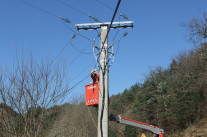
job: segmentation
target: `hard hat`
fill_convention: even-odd
[[[98,74],[98,71],[95,69],[94,68],[91,72],[91,76],[93,74]]]

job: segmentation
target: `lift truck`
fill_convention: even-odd
[[[97,70],[92,70],[91,74],[91,78],[92,80],[91,84],[85,86],[85,102],[86,106],[93,106],[97,107],[99,100],[98,101],[99,95],[99,83],[100,75],[99,75]],[[109,115],[109,120],[111,121],[115,121],[119,123],[128,125],[144,129],[150,131],[154,134],[154,137],[163,137],[164,130],[152,125],[151,125],[137,121],[123,117],[119,116],[121,115],[116,116],[112,114]]]
[[[123,117],[119,116],[121,115],[116,116],[112,114],[109,115],[109,120],[112,121],[116,121],[118,123],[124,124],[140,128],[150,131],[154,134],[154,137],[163,137],[164,130],[152,125],[151,125],[137,121]]]

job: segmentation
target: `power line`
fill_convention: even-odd
[[[76,31],[75,31],[69,27],[69,26],[65,24],[66,23],[62,21],[62,22],[66,28],[67,28],[74,33],[76,33]],[[91,42],[91,40],[89,38],[78,33],[76,34],[83,38]]]
[[[107,38],[110,31],[110,29],[111,27],[117,12],[120,4],[121,0],[118,1],[118,2],[115,10],[112,18],[111,21],[109,28],[106,35],[103,43],[101,44],[104,44],[105,43]],[[100,64],[99,62],[99,64],[101,69],[103,70]],[[100,57],[100,56],[99,54],[98,61]],[[101,50],[105,47],[103,46]]]
[[[81,54],[93,54],[91,53],[84,52],[80,50],[73,45],[72,40],[76,37],[77,33],[75,33],[70,40],[70,43],[73,48],[78,52]]]
[[[74,63],[77,58],[82,54],[80,53],[75,57],[73,58],[71,62],[70,62],[68,66],[69,66]],[[94,43],[95,41],[91,43],[86,46],[81,52],[83,52],[90,47],[89,46],[89,45],[93,45],[94,47]],[[101,35],[97,35],[96,38],[93,39],[95,39],[99,37]],[[95,65],[95,67],[96,67],[96,66]]]
[[[110,29],[114,20],[115,17],[120,4],[121,0],[119,0],[113,15],[109,28],[105,37],[105,39],[103,43],[104,44],[105,43],[107,38],[110,31]]]
[[[128,30],[128,31],[124,33],[121,37],[119,37],[118,41],[118,45],[117,49],[115,53],[116,56],[119,50],[120,44],[120,42],[122,38],[127,36],[130,30]]]
[[[39,10],[49,15],[59,18],[60,17],[48,11],[38,7],[34,5],[23,0],[18,0],[21,2],[29,6]]]
[[[61,0],[56,0],[61,3],[74,10],[85,16],[87,16],[89,15],[80,10],[70,5],[65,2],[64,2]]]
[[[74,25],[75,25],[73,22],[68,19],[64,18],[61,16],[57,16],[57,15],[46,10],[36,6],[30,3],[23,0],[18,0],[21,2],[31,7],[36,9],[49,15],[53,16],[62,20],[63,21],[68,22],[66,23],[70,23]]]
[[[81,54],[85,54],[89,55],[94,54],[89,52],[84,52],[75,47],[71,41],[70,44],[75,50]]]
[[[89,112],[94,125],[95,125],[96,129],[97,127],[97,126],[91,112],[89,108],[89,106],[87,106]]]
[[[74,10],[85,16],[86,16],[92,19],[97,22],[101,22],[102,23],[99,19],[96,18],[91,15],[84,12],[78,9],[67,3],[62,1],[63,0],[56,0],[59,2]]]
[[[57,15],[48,11],[34,5],[23,0],[18,0],[21,2],[40,11],[52,16],[57,18],[61,19],[61,20],[66,27],[71,31],[75,33],[76,33],[75,31],[65,24],[64,24],[63,20],[64,21],[68,23],[73,23],[70,20],[62,18],[61,16],[57,16]],[[66,91],[68,92],[72,90],[86,79],[90,76],[90,74],[88,75],[82,79]],[[54,58],[51,64],[58,58],[68,45],[69,45],[70,41],[69,40],[66,44]],[[93,42],[90,39],[80,34],[76,34],[78,35],[85,39],[86,39],[91,42]],[[92,17],[93,16],[88,15],[86,16],[93,18],[91,19],[96,19]],[[73,7],[75,10],[81,12],[81,11]],[[96,65],[94,67],[98,66],[97,65],[97,62]],[[81,50],[80,53],[83,53]],[[82,14],[84,14],[83,11]],[[85,50],[84,48],[83,52]]]
[[[90,74],[88,75],[78,82],[73,86],[68,90],[71,90],[81,83],[87,78],[91,75]]]
[[[64,50],[69,44],[69,40],[66,44],[59,52],[54,58],[51,64],[59,57]]]
[[[70,91],[80,84],[81,83],[90,76],[92,75],[90,74],[88,75],[82,79],[69,89],[68,91]],[[97,66],[97,62],[94,67],[95,68]]]
[[[108,5],[104,3],[99,0],[96,0],[96,1],[105,7],[111,10],[112,11],[114,11],[114,9]],[[127,16],[119,12],[116,12],[120,15],[118,16],[122,16],[124,19],[129,20],[130,20]]]
[[[85,67],[78,73],[77,74],[77,75],[73,76],[75,77],[72,77],[71,81],[75,80],[76,78],[86,70],[88,69],[86,68],[89,68],[93,63],[92,61],[90,64]]]

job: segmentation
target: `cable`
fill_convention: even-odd
[[[33,5],[33,4],[27,2],[23,0],[18,0],[21,2],[27,5],[39,10],[49,15],[59,18],[60,17],[50,12],[45,10]]]
[[[118,29],[113,39],[113,42],[117,36],[119,32],[119,29]],[[120,21],[120,15],[119,17],[119,23]],[[120,25],[121,24],[117,25],[120,26]]]
[[[61,19],[61,20],[66,27],[71,31],[75,33],[77,33],[63,22],[73,23],[69,20],[67,19],[65,19],[54,14],[50,12],[45,10],[33,5],[33,4],[27,2],[23,0],[18,0],[21,2],[29,6],[39,10],[47,14],[55,17]],[[54,58],[53,61],[59,56],[60,56],[60,55],[68,45],[70,43],[68,42],[61,50]],[[85,39],[89,40],[90,42],[92,41],[88,38],[82,35],[78,34],[80,36]],[[82,52],[76,48],[75,47],[71,42],[72,47],[74,48],[83,54],[86,54],[84,53]],[[85,53],[87,54],[89,53]],[[92,54],[91,52],[90,54]]]
[[[99,36],[100,34],[96,28],[95,31],[96,31]],[[93,24],[90,17],[89,19],[91,24]],[[94,26],[95,25],[93,25],[93,26]]]
[[[69,91],[73,89],[78,85],[84,81],[84,80],[90,76],[90,74],[88,75],[78,82],[67,91]]]
[[[61,49],[57,55],[55,56],[50,64],[51,65],[61,54],[64,50],[69,44],[69,41],[68,41],[65,46]]]
[[[89,112],[93,122],[96,128],[97,128],[97,126],[91,112],[88,106],[87,107]]]
[[[77,58],[82,54],[80,52],[76,57],[75,56],[69,64],[68,67],[74,63]],[[93,45],[94,48],[94,42],[91,43],[86,46],[87,47],[83,49],[82,52],[83,52],[90,47],[89,46],[89,45]],[[100,35],[97,35],[96,38],[93,39],[97,39]],[[97,66],[96,64],[95,68]],[[97,62],[96,61],[96,63],[97,63]]]
[[[74,10],[85,16],[87,16],[89,15],[80,10],[66,3],[61,0],[56,0],[61,3]]]
[[[65,18],[60,17],[62,16],[57,16],[57,15],[46,10],[36,6],[23,0],[18,0],[21,2],[27,5],[36,9],[40,10],[40,11],[52,16],[53,16],[62,20],[66,22],[74,24],[74,23],[69,20]]]
[[[98,37],[95,37],[92,44],[93,44],[93,52],[96,63],[98,60],[97,59],[97,55],[95,55],[99,53],[95,53],[95,48],[98,49],[99,49],[95,44],[97,38],[100,37],[100,33],[96,36]]]
[[[72,77],[71,81],[74,80],[81,74],[86,70],[88,69],[86,68],[88,68],[92,65],[94,61],[92,62],[81,70],[78,74],[73,77]]]
[[[119,48],[120,44],[120,40],[124,37],[125,37],[128,35],[129,31],[130,31],[132,30],[128,30],[128,31],[124,33],[121,37],[119,37],[118,41],[118,45],[117,49],[115,53],[115,55],[117,55]]]
[[[115,48],[113,48],[115,44],[115,41],[114,43],[116,36],[117,38],[118,32],[119,34],[119,29],[118,29],[114,37],[113,36],[113,41],[111,47],[112,48],[110,57],[109,58],[107,63],[109,63],[112,58],[111,64],[107,66],[109,67],[108,68],[110,68],[110,67],[113,63],[114,59],[114,54],[113,49]],[[119,23],[120,21],[120,15],[119,17]],[[120,24],[119,25],[120,27]],[[109,49],[109,48],[108,47],[108,49]]]
[[[117,12],[118,8],[120,4],[121,0],[119,0],[117,4],[116,8],[113,15],[109,28],[106,35],[104,39],[104,41],[103,43],[102,41],[102,45],[105,45],[103,44],[105,43],[107,38],[110,31],[110,29],[111,27]],[[103,46],[102,46],[101,50],[105,49],[104,48],[104,46]],[[101,63],[99,63],[101,70],[103,70],[100,64]],[[99,54],[98,61],[100,57],[100,56]]]
[[[85,54],[90,55],[94,53],[83,52],[74,46],[72,42],[70,42],[70,44],[75,50],[81,54]]]
[[[101,0],[96,0],[97,2],[104,6],[112,11],[114,11],[114,9],[106,4],[100,1]],[[130,20],[127,16],[119,12],[116,12],[120,15],[118,16],[122,16],[124,19],[129,20]]]
[[[107,32],[107,34],[103,43],[101,44],[104,44],[105,43],[107,38],[110,31],[110,29],[114,20],[115,17],[120,4],[121,0],[119,0],[114,13],[110,24],[109,28]]]
[[[56,0],[59,2],[74,10],[85,16],[89,17],[94,20],[94,21],[104,23],[102,22],[98,19],[94,17],[89,14],[89,15],[80,10],[76,8],[71,5],[69,5],[69,4],[64,2],[61,0]]]
[[[74,39],[76,34],[77,35],[78,35],[77,31],[72,37],[70,40],[70,42],[69,40],[66,44],[54,58],[52,62],[51,61],[51,65],[61,54],[69,44],[76,50],[80,53],[73,59],[72,60],[68,66],[69,66],[82,54],[91,54],[93,53],[88,53],[84,52],[89,46],[90,45],[94,45],[94,42],[91,43],[86,46],[87,47],[82,50],[77,49],[72,43],[72,39]],[[100,36],[100,35],[99,33],[96,37],[96,38],[93,39],[95,39]]]
[[[34,5],[23,0],[18,0],[21,2],[29,6],[39,10],[42,12],[43,12],[49,15],[53,16],[62,20],[63,21],[68,22],[66,23],[70,23],[74,25],[76,25],[68,19],[64,18],[61,17],[63,16],[57,16],[57,15],[52,13],[48,11],[38,7]]]
[[[66,23],[62,21],[62,22],[66,28],[67,28],[74,33],[76,33],[76,31],[75,31],[65,24]],[[76,34],[83,38],[91,42],[91,40],[89,38],[82,35],[78,33]]]
[[[88,53],[81,51],[73,45],[72,41],[76,36],[78,33],[77,31],[72,37],[70,40],[70,43],[73,48],[78,52],[81,54],[91,54],[93,53]]]
[[[73,23],[72,22],[66,19],[63,19],[63,18],[56,15],[48,11],[33,5],[33,4],[27,2],[23,0],[18,0],[21,2],[29,6],[39,10],[47,14],[55,17],[61,19],[62,23],[64,21],[69,23]],[[69,89],[66,91],[68,92],[72,90],[86,79],[90,76],[90,74],[88,75],[82,79],[74,85]],[[66,44],[54,58],[53,61],[51,64],[55,61],[54,60],[56,60],[68,45],[69,43],[68,41]],[[89,40],[90,42],[92,41],[88,38],[82,35],[78,34],[80,36],[85,39]],[[69,30],[75,33],[75,31],[63,23],[68,29],[71,29]],[[98,63],[96,63],[95,68],[97,64]]]

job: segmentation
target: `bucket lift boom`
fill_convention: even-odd
[[[119,116],[121,115],[116,116],[112,114],[109,115],[109,120],[112,121],[116,121],[116,122],[132,126],[144,129],[152,132],[153,134],[154,132],[154,135],[159,137],[163,137],[164,130],[152,125],[151,125],[137,121],[123,117]]]

